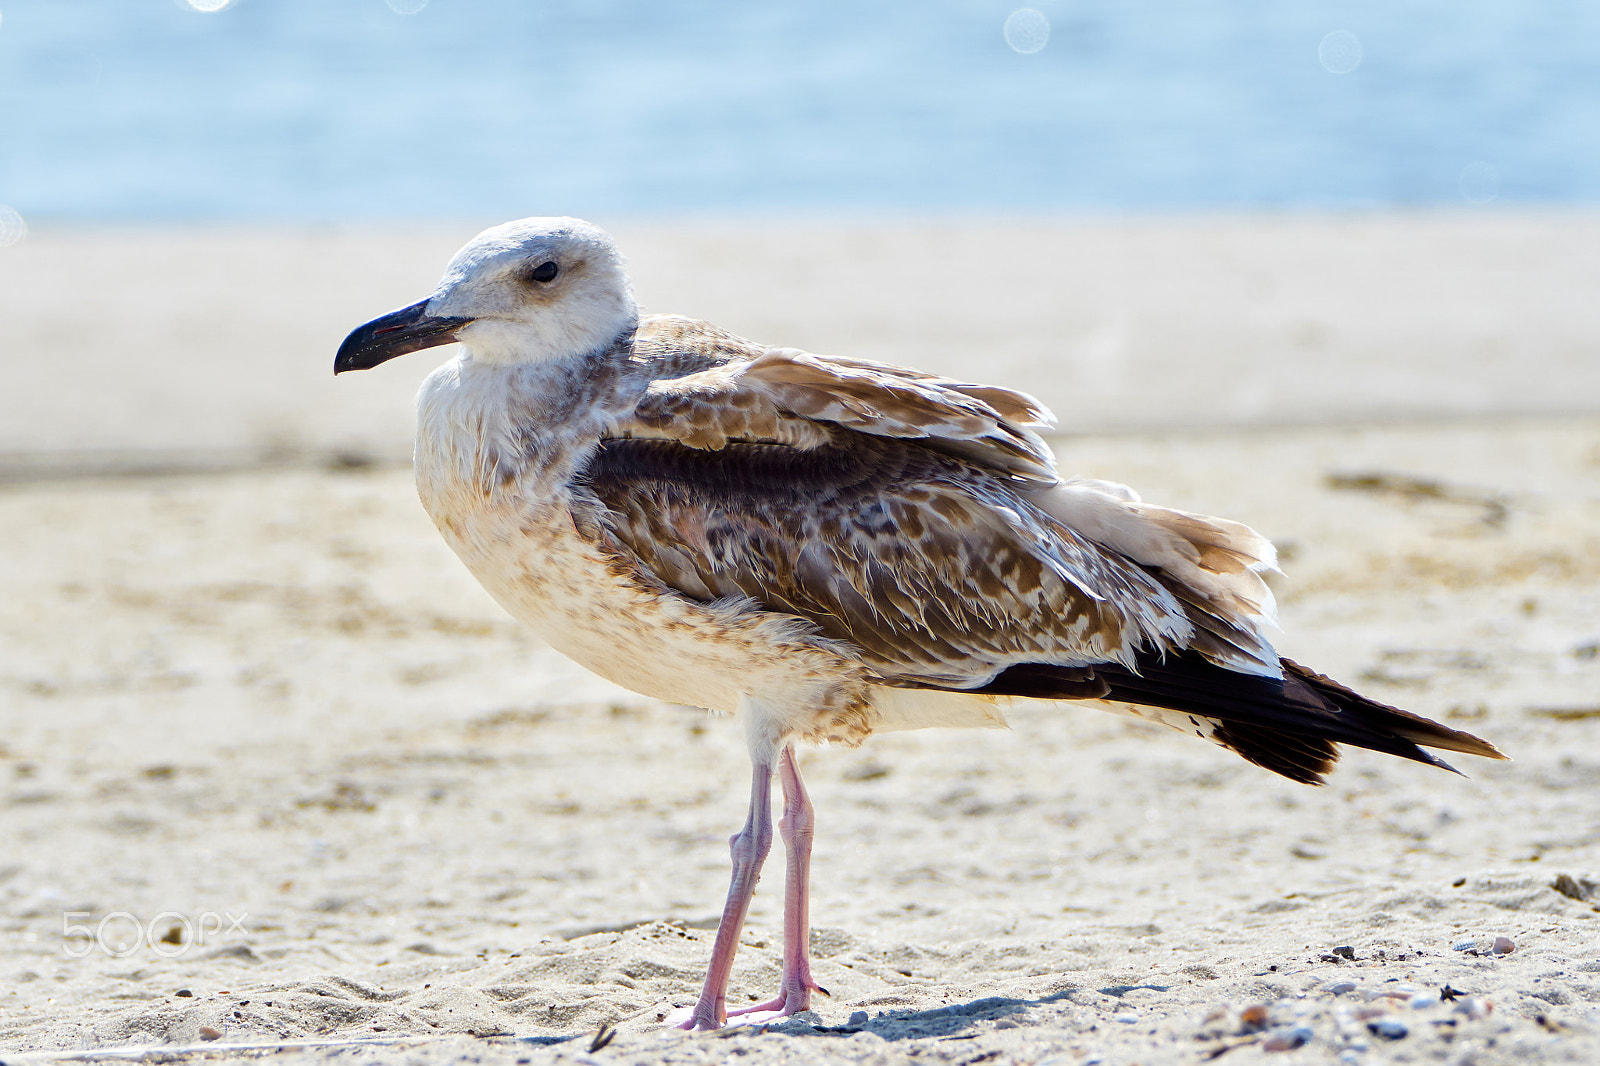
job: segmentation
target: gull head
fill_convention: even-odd
[[[524,218],[483,231],[452,258],[438,287],[428,298],[380,317],[354,330],[342,344],[335,359],[335,372],[370,368],[401,354],[459,341],[473,360],[488,364],[514,365],[588,354],[604,348],[637,323],[637,312],[622,261],[610,234],[578,218]]]

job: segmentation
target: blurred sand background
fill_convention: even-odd
[[[1189,738],[1081,708],[1016,709],[1011,733],[911,733],[802,756],[819,814],[813,913],[819,979],[834,993],[780,1033],[664,1034],[655,1019],[694,997],[726,881],[726,839],[742,818],[747,768],[737,727],[613,689],[539,646],[482,594],[429,527],[409,487],[410,396],[438,352],[333,380],[331,354],[348,328],[426,294],[473,226],[397,230],[54,230],[0,252],[0,1060],[16,1063],[158,1044],[180,1059],[258,1043],[368,1041],[279,1051],[273,1061],[704,1062],[1192,1063],[1199,1062],[1600,1062],[1600,300],[1600,214],[1060,221],[615,225],[645,309],[695,314],[762,341],[900,362],[1033,390],[1058,411],[1063,469],[1134,484],[1149,500],[1248,521],[1284,547],[1283,651],[1369,693],[1493,738],[1515,762],[1458,761],[1467,778],[1354,752],[1323,790],[1299,787]],[[769,868],[735,976],[735,999],[766,998],[777,976],[778,876]],[[193,925],[209,914],[244,917],[200,942]],[[590,1031],[617,1024],[610,1047],[590,1053]]]

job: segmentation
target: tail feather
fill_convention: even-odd
[[[1141,656],[1133,670],[1118,664],[1096,664],[1090,667],[1056,667],[1046,664],[1023,664],[1006,670],[977,693],[1061,699],[1097,698],[1198,716],[1210,726],[1206,735],[1252,762],[1297,781],[1318,784],[1338,759],[1337,744],[1348,744],[1456,771],[1422,746],[1494,758],[1505,758],[1493,745],[1477,737],[1362,696],[1287,659],[1281,660],[1283,680],[1218,667],[1193,650],[1174,654]]]
[[[1326,677],[1285,658],[1280,660],[1284,669],[1285,678],[1298,681],[1341,709],[1371,716],[1382,728],[1419,745],[1495,759],[1507,758],[1495,745],[1467,732],[1451,728],[1411,712],[1373,701]]]

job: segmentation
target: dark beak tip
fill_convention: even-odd
[[[333,371],[336,376],[342,373],[367,368],[358,358],[362,343],[362,329],[358,329],[348,336],[341,344],[336,354],[333,365]]]
[[[361,358],[364,338],[360,335],[362,331],[358,329],[343,342],[336,354],[333,365],[334,376],[350,371],[368,369],[376,363],[366,361]]]
[[[427,348],[454,342],[456,330],[471,322],[471,318],[430,316],[426,313],[427,299],[367,322],[350,333],[339,347],[334,363],[334,375],[348,371],[371,369],[392,358]]]

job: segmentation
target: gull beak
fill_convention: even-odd
[[[342,343],[335,357],[334,373],[369,369],[398,356],[431,347],[454,342],[456,330],[475,320],[469,317],[437,317],[426,314],[427,299],[380,317],[353,330]]]

